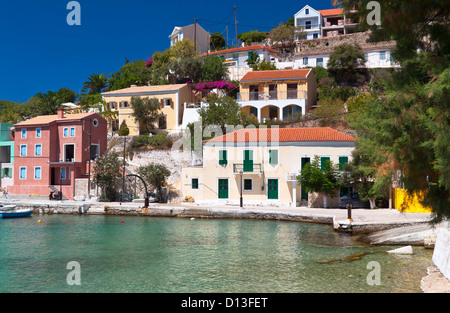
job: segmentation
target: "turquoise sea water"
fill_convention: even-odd
[[[328,225],[252,220],[221,220],[74,215],[35,215],[30,218],[0,220],[0,292],[228,292],[420,292],[419,283],[431,261],[432,251],[414,246],[414,255],[404,257],[382,253],[395,247],[372,247],[355,242],[351,236],[334,232]],[[370,261],[376,261],[380,266],[380,285],[369,285],[366,278],[374,268],[366,269]],[[66,278],[74,272],[66,266],[71,260],[80,264],[80,285],[68,285]],[[360,252],[356,260],[340,260]],[[336,262],[323,262],[333,258]]]

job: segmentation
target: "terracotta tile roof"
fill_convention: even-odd
[[[65,113],[65,117],[63,119],[59,119],[57,115],[48,115],[38,116],[18,123],[13,126],[18,126],[37,125],[48,124],[54,121],[71,121],[80,120],[97,113],[87,113],[69,114]]]
[[[248,73],[242,77],[241,82],[249,81],[266,80],[294,79],[305,79],[312,69],[296,69],[294,70],[283,70],[261,71],[253,71]]]
[[[111,91],[105,92],[102,93],[103,96],[120,95],[125,94],[132,94],[149,93],[156,92],[173,91],[177,91],[187,85],[185,84],[172,84],[170,85],[165,85],[143,86],[139,86],[126,88],[118,90]]]
[[[210,139],[205,141],[207,143],[235,142],[233,143],[242,142],[272,142],[272,140],[275,142],[353,142],[356,140],[351,136],[328,127],[307,127],[305,128],[278,128],[273,129],[269,128],[265,129],[264,128],[243,129]]]
[[[337,8],[333,9],[319,10],[317,11],[323,16],[341,15],[343,14],[343,9],[341,8]]]
[[[272,53],[277,54],[279,52],[269,47],[261,45],[255,45],[253,46],[249,46],[236,48],[221,50],[215,51],[208,53],[204,53],[199,56],[203,57],[209,55],[224,54],[238,52],[248,51],[252,51],[261,49],[266,50]]]

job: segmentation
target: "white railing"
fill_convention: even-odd
[[[275,100],[298,99],[307,99],[307,92],[302,90],[289,90],[287,91],[280,91],[258,92],[242,92],[238,93],[237,97],[237,101],[262,101]]]

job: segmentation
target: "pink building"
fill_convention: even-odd
[[[15,125],[15,140],[14,185],[9,187],[8,192],[12,195],[33,195],[48,196],[51,191],[62,191],[64,199],[73,199],[75,192],[75,178],[88,178],[89,168],[89,160],[93,160],[104,153],[107,147],[107,121],[97,113],[65,114],[63,109],[58,109],[58,115],[39,116],[19,123]]]

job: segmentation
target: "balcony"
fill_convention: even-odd
[[[297,180],[297,176],[301,174],[298,172],[287,172],[286,175],[286,181],[289,182],[296,182]]]
[[[237,97],[237,101],[264,101],[277,100],[300,99],[307,99],[307,95],[306,91],[302,90],[289,90],[285,91],[251,92],[242,92],[238,93]]]
[[[233,166],[233,175],[240,174],[256,174],[260,175],[262,172],[262,164],[260,163],[250,163],[246,164],[242,163],[234,163]]]

